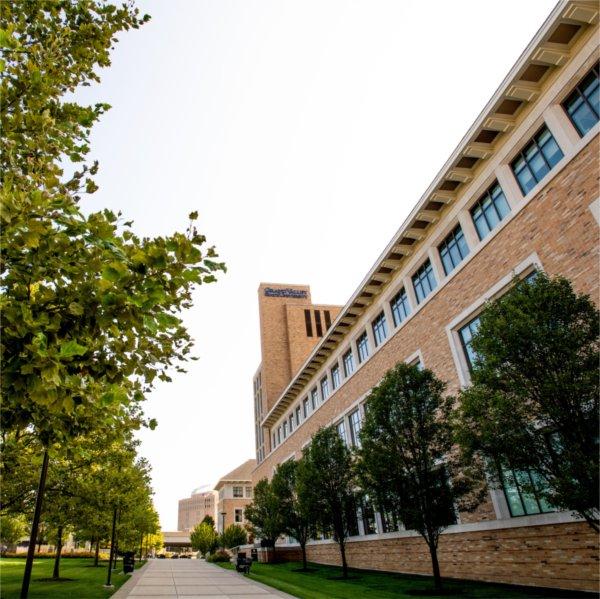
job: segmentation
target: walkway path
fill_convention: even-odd
[[[113,595],[110,599],[159,599],[168,598],[191,599],[256,599],[291,596],[251,580],[238,573],[207,563],[203,560],[189,560],[153,559],[141,569],[135,572],[130,580]]]

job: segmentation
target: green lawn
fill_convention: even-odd
[[[253,563],[250,578],[303,599],[331,599],[376,598],[380,599],[423,596],[418,590],[432,589],[433,583],[431,578],[360,570],[351,570],[352,581],[330,580],[341,575],[341,568],[310,564],[310,568],[316,570],[308,573],[295,571],[301,567],[301,563],[284,563],[276,565]],[[454,592],[442,596],[466,599],[503,599],[552,597],[559,598],[585,596],[581,593],[571,593],[564,591],[552,592],[533,589],[527,589],[494,584],[446,580],[444,584],[446,589]],[[233,564],[219,563],[223,568],[234,569]],[[440,595],[426,594],[428,598],[440,597]]]
[[[111,596],[129,577],[121,573],[123,561],[119,560],[119,569],[112,572],[112,581],[115,589],[105,589],[101,586],[105,583],[107,574],[107,562],[101,562],[100,567],[93,567],[93,558],[67,558],[61,560],[60,570],[61,578],[72,579],[58,582],[39,580],[52,577],[54,559],[35,559],[33,569],[29,592],[29,599],[103,599]],[[1,558],[0,563],[0,599],[18,599],[20,592],[25,561],[23,558]]]

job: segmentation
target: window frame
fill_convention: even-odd
[[[595,74],[600,86],[600,62],[596,62],[582,78],[581,78],[561,104],[562,107],[569,120],[581,138],[585,137],[600,121],[600,114],[591,103],[586,95],[582,92],[581,87],[584,81],[591,75]],[[567,104],[571,103],[574,98],[583,100],[583,104],[586,105],[591,112],[596,115],[596,121],[587,131],[583,132],[573,118],[567,107]]]
[[[338,361],[331,367],[330,372],[332,383],[332,392],[336,390],[341,384],[340,367]]]
[[[243,498],[244,496],[244,490],[243,486],[237,485],[232,485],[232,497],[235,498]],[[236,494],[236,489],[239,489],[241,494],[239,495]]]
[[[362,428],[362,418],[360,412],[360,408],[356,407],[355,409],[348,413],[348,419],[350,432],[350,436],[352,447],[361,448],[360,436],[360,432]],[[355,415],[357,416],[356,420],[352,419]]]
[[[457,223],[451,231],[446,236],[442,242],[438,245],[437,250],[440,257],[445,275],[448,276],[465,260],[470,253],[470,249],[460,223]],[[456,263],[453,253],[455,248],[460,258]],[[462,240],[463,245],[460,244]],[[463,256],[465,249],[466,251]],[[447,263],[448,258],[449,264]]]
[[[379,314],[373,320],[371,324],[373,332],[374,342],[376,348],[382,345],[387,339],[388,335],[388,331],[386,315],[384,310],[381,310]]]
[[[355,371],[353,352],[352,348],[350,348],[343,354],[342,359],[344,374],[345,379],[349,378]],[[348,364],[350,364],[350,368],[347,368]]]
[[[329,386],[329,382],[327,374],[320,379],[319,383],[321,394],[321,401],[324,402],[329,398],[330,394]]]
[[[431,259],[427,258],[415,272],[411,275],[411,280],[417,304],[421,304],[437,289],[438,285],[437,280]],[[424,294],[422,298],[419,298],[420,293],[422,294],[423,281],[426,279],[430,289],[427,293]],[[431,280],[433,280],[433,285],[431,284]]]
[[[357,337],[356,342],[357,356],[359,365],[363,364],[369,357],[369,343],[367,331],[366,330]]]
[[[471,207],[469,210],[470,217],[480,242],[484,240],[511,212],[511,208],[503,189],[497,179],[479,198]],[[488,200],[496,215],[497,221],[494,226],[490,226],[488,215],[488,211],[484,206],[485,201]],[[481,216],[488,229],[486,233],[482,235],[474,213],[478,208],[481,212]],[[508,210],[502,217],[498,208],[497,200],[500,196],[503,200]],[[494,195],[495,189],[499,189],[499,193]]]
[[[393,323],[396,328],[410,316],[411,310],[410,300],[406,289],[404,286],[393,296],[389,302],[390,309],[392,314],[392,319]],[[400,307],[401,305],[405,313],[403,317],[400,316]]]
[[[544,121],[542,125],[538,130],[520,150],[518,151],[510,162],[510,167],[514,177],[522,193],[523,197],[527,197],[531,191],[549,175],[565,156],[564,152],[551,130]],[[548,160],[542,149],[548,141],[541,145],[538,142],[539,138],[547,131],[557,147],[561,157],[551,166]],[[548,170],[538,179],[531,165],[534,160],[529,160],[526,156],[527,151],[534,146],[538,149],[536,156],[541,156]],[[526,189],[519,178],[515,166],[521,160],[523,160],[534,182],[530,189]],[[519,172],[524,171],[523,167]]]

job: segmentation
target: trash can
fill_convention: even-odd
[[[134,552],[129,551],[124,553],[123,562],[123,569],[124,573],[128,574],[133,573],[135,563]]]
[[[252,548],[251,551],[251,557],[252,561],[257,562],[258,560],[258,552],[257,548]]]

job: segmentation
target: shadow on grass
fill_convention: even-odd
[[[58,578],[47,577],[45,578],[38,578],[34,579],[35,581],[40,582],[53,582],[57,583],[68,582],[72,582],[76,580],[77,579],[67,578],[62,578],[64,577]]]
[[[304,573],[311,573],[319,571],[315,568],[296,568],[298,569],[294,569],[290,570],[293,572]]]
[[[459,595],[464,593],[464,590],[461,588],[447,588],[437,589],[433,588],[415,589],[410,589],[405,591],[406,594],[413,596],[454,596]]]
[[[341,575],[337,575],[339,576],[330,576],[326,577],[327,580],[338,581],[357,581],[362,580],[362,577],[349,575],[345,577]]]

